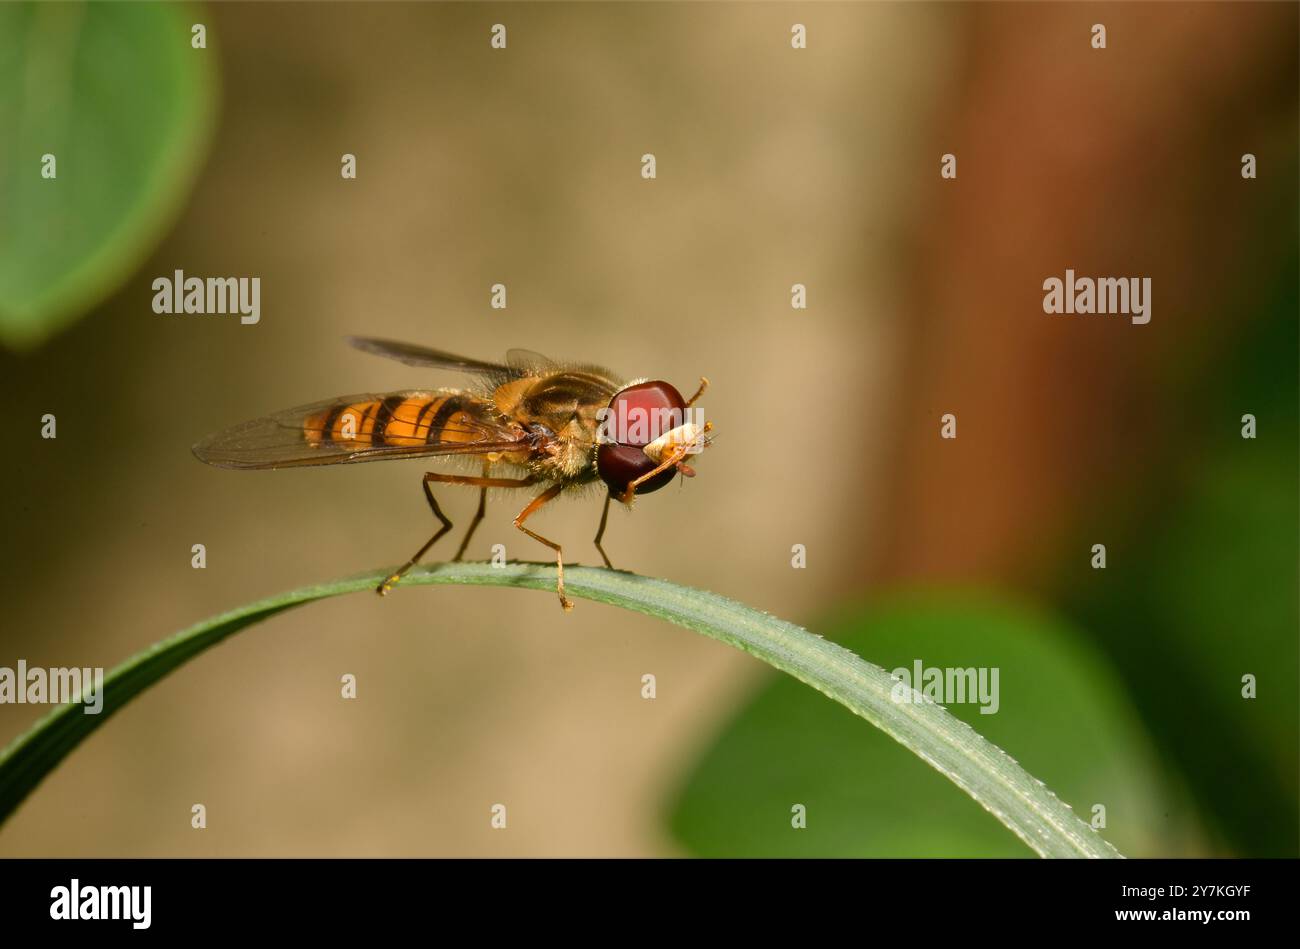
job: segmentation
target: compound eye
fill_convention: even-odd
[[[597,453],[597,468],[601,478],[609,487],[611,496],[620,497],[625,494],[632,481],[650,472],[656,467],[656,463],[639,447],[610,444],[599,445]],[[669,468],[652,479],[639,485],[637,489],[637,495],[653,492],[671,482],[676,470]]]
[[[669,383],[659,380],[652,380],[623,389],[614,396],[609,406],[616,428],[613,440],[619,444],[640,448],[649,444],[661,435],[681,424],[685,416],[686,403],[678,390]],[[637,491],[644,492],[644,486]]]

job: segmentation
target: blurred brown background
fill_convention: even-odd
[[[202,11],[222,73],[220,127],[196,191],[168,238],[99,310],[34,354],[0,356],[11,419],[58,414],[58,441],[15,451],[2,476],[10,515],[3,545],[4,654],[37,665],[114,665],[128,654],[198,619],[266,594],[402,560],[431,532],[416,463],[251,474],[204,468],[188,447],[207,432],[264,412],[342,393],[456,383],[350,351],[339,337],[364,332],[491,358],[516,345],[690,386],[702,374],[713,381],[705,406],[719,433],[693,481],[642,500],[633,516],[613,516],[605,544],[617,566],[715,591],[797,622],[812,622],[837,599],[898,581],[955,580],[1046,590],[1057,577],[1041,557],[1098,498],[1122,517],[1127,489],[1177,459],[1183,383],[1215,374],[1219,355],[1249,324],[1222,316],[1294,249],[1259,236],[1270,219],[1294,227],[1296,8],[1282,5],[596,4],[428,5],[217,4]],[[427,588],[337,599],[285,614],[228,642],[140,697],[55,772],[4,829],[5,855],[655,855],[675,852],[660,824],[663,795],[722,718],[762,675],[755,661],[685,631],[585,601],[565,617],[545,595],[490,589]],[[1153,322],[1045,317],[1040,283],[1069,266],[1081,274],[1153,277]],[[152,314],[150,281],[173,272],[262,277],[262,322]],[[590,497],[540,515],[537,527],[587,564],[600,502]],[[500,541],[514,558],[546,559],[508,524],[523,500],[496,499],[469,555],[482,559]],[[30,707],[0,706],[0,732],[7,740],[36,719]],[[443,509],[463,528],[476,498],[446,489]],[[959,440],[938,441],[939,416],[958,413]],[[1262,180],[1240,180],[1242,152],[1258,154]],[[510,833],[491,831],[488,808],[509,805]],[[790,50],[792,22],[808,24],[809,50]],[[1089,49],[1088,27],[1107,23],[1109,49]],[[508,24],[508,50],[488,48],[492,23]],[[509,309],[489,308],[489,286],[508,284]],[[358,676],[359,700],[338,699],[342,674]],[[209,829],[190,831],[189,806],[207,805]],[[939,179],[942,153],[958,155],[958,180]],[[808,570],[790,570],[791,544],[808,545]],[[358,180],[339,178],[341,154],[357,154]],[[808,310],[789,307],[794,282],[808,285]],[[641,180],[642,153],[657,155],[658,180]],[[207,545],[207,570],[190,569],[191,544]],[[659,679],[655,702],[638,694],[645,672]]]

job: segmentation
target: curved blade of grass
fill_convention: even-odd
[[[895,681],[883,670],[837,645],[792,624],[715,594],[625,572],[577,566],[566,569],[567,594],[651,615],[718,640],[749,653],[827,695],[893,737],[962,788],[1042,857],[1118,857],[1118,852],[1005,753],[935,703],[897,703],[890,697]],[[87,736],[136,695],[206,649],[246,627],[292,607],[331,596],[373,589],[389,571],[383,570],[284,593],[205,620],[132,657],[105,677],[102,713],[88,716],[80,703],[60,706],[0,753],[0,823]],[[499,568],[485,563],[446,563],[412,570],[401,586],[432,584],[492,585],[554,591],[555,575],[553,566],[516,562]]]

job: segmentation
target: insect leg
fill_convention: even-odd
[[[486,494],[487,486],[481,486],[477,510],[453,560],[457,562],[461,560],[479,524],[485,515]],[[490,465],[485,461],[483,465],[483,478],[487,477]]]
[[[442,513],[430,488],[430,482],[435,482],[476,486],[484,489],[488,487],[522,487],[532,484],[534,480],[530,477],[519,479],[505,479],[452,475],[426,471],[422,484],[427,499],[434,514],[443,525],[424,546],[400,568],[388,577],[377,587],[376,592],[383,596],[396,584],[404,574],[412,568],[440,537],[452,529],[452,522]],[[481,496],[479,518],[481,518],[483,501]]]
[[[441,523],[440,529],[401,567],[382,581],[375,591],[381,596],[385,596],[407,571],[413,567],[438,539],[452,529],[452,523],[443,513],[440,509],[430,487],[430,472],[422,482],[423,489],[433,513]]]
[[[562,549],[560,545],[540,535],[524,526],[524,521],[547,503],[559,495],[563,487],[563,483],[557,483],[532,500],[514,519],[514,526],[534,539],[556,551],[557,573],[557,590],[562,608],[566,611],[573,609],[573,604],[566,598],[564,590]]]
[[[634,497],[636,488],[641,484],[652,479],[664,471],[676,465],[684,460],[690,452],[691,444],[682,444],[669,453],[663,462],[650,471],[632,481],[620,498],[623,503],[630,504]],[[711,422],[707,422],[700,433],[700,438],[704,437],[713,427]]]
[[[607,493],[605,498],[605,502],[599,527],[594,539],[594,543],[601,555],[607,568],[614,569],[612,564],[605,551],[601,543],[606,528],[608,513],[610,508],[611,496]]]

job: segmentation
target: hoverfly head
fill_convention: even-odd
[[[711,424],[692,417],[701,413],[690,406],[704,389],[704,385],[688,403],[674,386],[660,379],[632,384],[617,392],[602,416],[597,455],[597,470],[612,496],[629,504],[634,495],[652,492],[668,484],[677,473],[693,478],[695,472],[686,462],[688,455],[699,453],[707,444]]]

